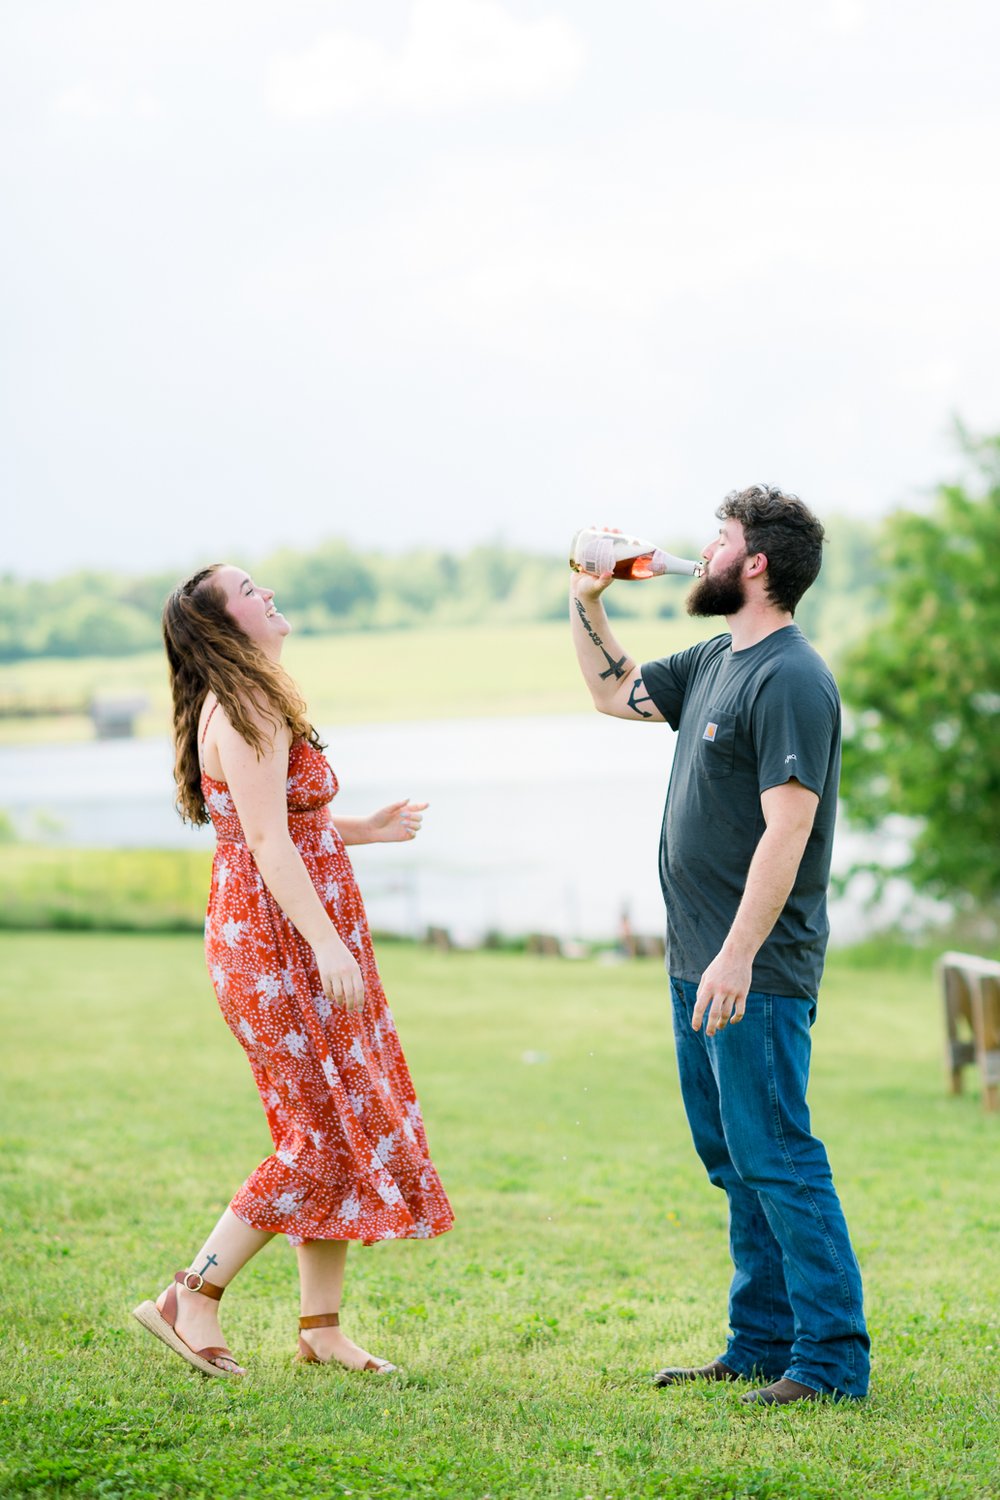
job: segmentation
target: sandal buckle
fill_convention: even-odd
[[[194,1292],[200,1291],[204,1284],[204,1278],[200,1273],[189,1270],[183,1274],[182,1285],[188,1290]]]

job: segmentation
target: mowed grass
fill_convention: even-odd
[[[403,721],[441,718],[589,712],[590,701],[576,664],[567,621],[443,627],[323,636],[291,636],[282,660],[302,689],[315,723],[321,725]],[[143,696],[150,704],[136,724],[141,734],[166,734],[169,730],[170,706],[165,657],[159,650],[118,658],[50,658],[0,665],[0,705],[20,702],[38,705],[87,703],[94,696]],[[616,625],[623,644],[639,661],[665,654],[718,631],[719,622],[686,620],[653,621],[634,619]],[[90,720],[80,713],[62,717],[0,718],[0,744],[92,737]]]
[[[655,1391],[647,1373],[664,1361],[703,1361],[723,1348],[728,1271],[724,1204],[694,1160],[675,1082],[664,975],[652,960],[618,967],[498,954],[444,954],[388,943],[381,967],[425,1110],[433,1150],[459,1220],[441,1240],[351,1250],[344,1324],[406,1372],[383,1380],[295,1364],[295,1259],[284,1241],[270,1245],[235,1283],[222,1307],[226,1337],[253,1370],[244,1383],[205,1382],[141,1330],[128,1313],[191,1256],[235,1187],[270,1147],[246,1061],[219,1018],[194,936],[3,935],[3,1334],[0,1375],[0,1495],[92,1496],[693,1497],[979,1497],[998,1493],[998,1118],[944,1092],[937,994],[924,965],[859,966],[843,955],[832,960],[815,1033],[813,1121],[827,1141],[865,1274],[875,1359],[872,1395],[866,1403],[747,1411],[732,1386]]]

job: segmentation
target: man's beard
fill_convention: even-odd
[[[687,598],[686,607],[688,614],[699,617],[728,616],[738,613],[746,601],[745,586],[741,575],[745,556],[737,559],[723,572],[717,575],[706,573],[692,589]]]

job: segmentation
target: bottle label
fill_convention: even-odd
[[[593,533],[584,541],[579,558],[579,565],[585,572],[597,576],[613,570],[616,562],[615,547],[615,538],[607,534]]]

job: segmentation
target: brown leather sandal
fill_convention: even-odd
[[[321,1360],[301,1335],[301,1330],[328,1327],[338,1327],[340,1323],[339,1313],[299,1317],[300,1334],[298,1341],[298,1351],[297,1358],[300,1362],[326,1364],[335,1363],[346,1369],[353,1369],[354,1367],[343,1365],[341,1361],[333,1359],[329,1360]],[[398,1367],[386,1361],[370,1357],[360,1371],[381,1374],[387,1374],[396,1371]]]
[[[164,1342],[187,1362],[206,1376],[219,1377],[241,1376],[245,1371],[224,1369],[217,1361],[224,1359],[236,1363],[235,1357],[227,1348],[220,1346],[209,1346],[199,1350],[192,1349],[176,1330],[178,1306],[177,1284],[183,1285],[186,1290],[199,1293],[214,1300],[220,1300],[225,1289],[208,1282],[197,1272],[189,1270],[176,1272],[166,1295],[162,1309],[157,1308],[155,1301],[147,1300],[134,1309],[133,1316],[149,1331]]]

